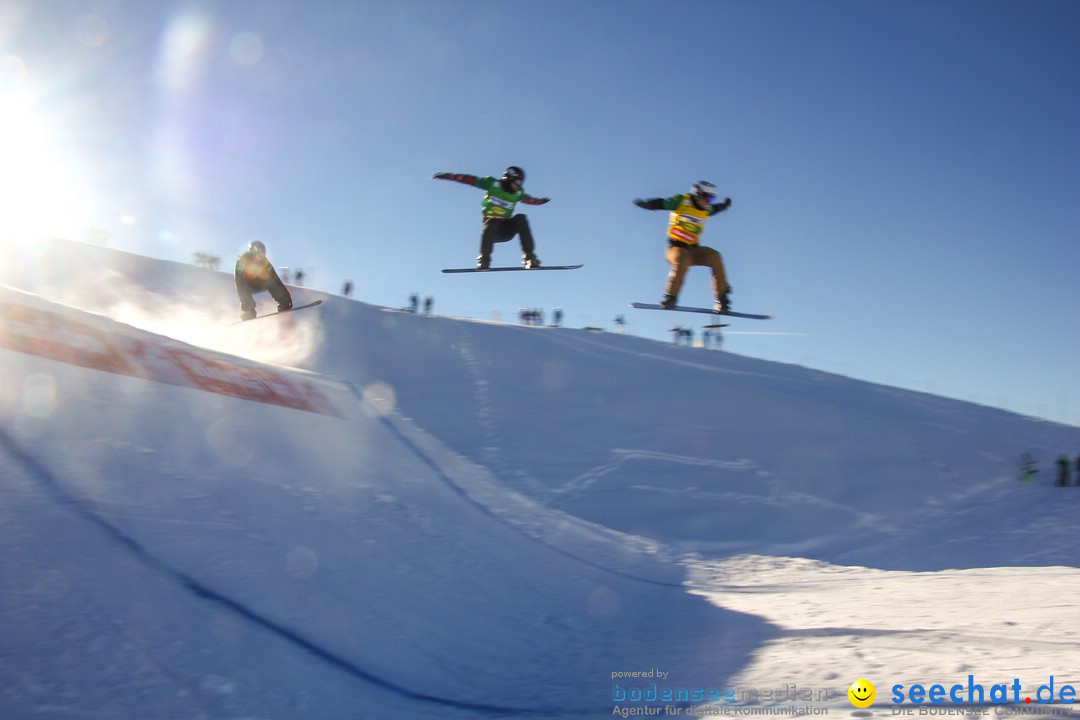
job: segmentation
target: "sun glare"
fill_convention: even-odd
[[[78,159],[64,156],[62,139],[51,129],[47,117],[36,109],[20,86],[0,88],[0,216],[0,240],[44,234],[82,235],[88,210],[94,206],[90,195],[80,189]],[[2,59],[6,68],[18,60],[8,56]]]

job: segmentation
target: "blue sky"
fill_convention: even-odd
[[[1075,314],[1080,302],[1080,5],[1073,2],[622,2],[603,0],[520,3],[476,1],[190,2],[36,0],[0,3],[0,147],[6,158],[0,173],[0,232],[104,237],[114,247],[189,263],[197,250],[232,258],[249,240],[263,239],[277,265],[306,268],[311,286],[333,291],[351,277],[359,300],[398,307],[412,292],[433,296],[439,313],[512,319],[520,307],[564,308],[567,324],[608,327],[622,313],[636,334],[666,339],[673,324],[700,325],[697,317],[631,310],[630,301],[657,302],[664,287],[665,213],[640,211],[632,199],[682,193],[698,178],[713,181],[734,206],[709,222],[704,239],[726,259],[736,309],[775,314],[769,322],[737,322],[725,336],[725,349],[1080,423],[1080,327]],[[438,170],[495,175],[511,163],[526,168],[528,193],[553,198],[549,205],[527,208],[544,263],[585,262],[582,271],[445,277],[440,268],[472,264],[478,248],[480,190],[429,179]],[[679,299],[688,305],[711,302],[706,270],[692,269]],[[497,246],[496,265],[519,261],[515,243]]]

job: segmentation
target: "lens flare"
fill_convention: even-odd
[[[377,416],[383,416],[391,414],[396,409],[396,392],[392,386],[384,382],[375,382],[365,387],[362,394],[365,408],[371,414]]]
[[[235,36],[229,43],[229,53],[234,62],[240,66],[254,66],[261,60],[264,54],[264,47],[262,39],[258,35],[248,32],[244,32]]]
[[[23,384],[22,403],[22,409],[25,414],[31,417],[42,419],[49,417],[55,409],[58,401],[56,384],[51,376],[39,372],[26,378]]]

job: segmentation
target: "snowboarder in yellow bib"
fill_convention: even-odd
[[[714,249],[701,245],[700,241],[706,220],[713,215],[728,209],[733,202],[728,198],[716,204],[716,187],[709,182],[701,181],[694,184],[689,194],[682,194],[667,198],[637,199],[633,202],[639,207],[650,210],[667,210],[671,212],[667,234],[668,246],[665,257],[671,266],[664,296],[660,304],[663,309],[674,309],[688,268],[695,265],[711,267],[713,275],[713,290],[716,299],[714,309],[722,313],[731,309],[730,295],[731,287],[728,283],[721,254]]]

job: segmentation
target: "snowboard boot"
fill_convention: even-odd
[[[490,255],[481,254],[477,257],[476,262],[476,270],[486,270],[490,268],[491,260]]]
[[[253,308],[249,310],[242,310],[241,321],[245,321],[257,318],[256,317],[256,312]]]
[[[729,294],[730,292],[730,288],[728,291],[723,293],[716,301],[714,305],[714,312],[722,314],[728,312],[731,308],[731,303]]]
[[[287,311],[292,309],[293,305],[292,301],[290,300],[282,303],[278,303],[277,310],[278,308],[278,312],[282,312]]]
[[[667,310],[674,309],[677,304],[677,299],[674,295],[670,294],[665,294],[662,299],[660,303],[660,308]]]
[[[542,265],[534,253],[525,253],[523,256],[523,266],[527,269],[533,269],[538,268]]]

